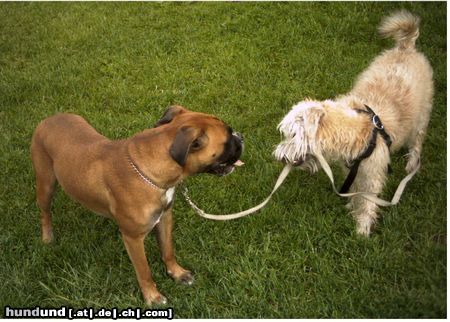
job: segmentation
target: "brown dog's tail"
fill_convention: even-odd
[[[419,35],[419,30],[420,18],[416,16],[405,10],[400,11],[396,12],[391,15],[384,18],[381,23],[378,29],[380,34],[383,38],[387,38],[392,37],[396,42],[396,46],[401,49],[411,49],[415,47],[415,42]]]

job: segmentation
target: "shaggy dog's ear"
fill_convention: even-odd
[[[315,140],[316,135],[318,127],[319,127],[320,121],[325,113],[323,108],[321,107],[312,107],[306,111],[305,116],[306,120],[305,121],[305,129],[310,140]]]
[[[316,148],[316,134],[322,117],[325,113],[323,108],[320,102],[310,101],[303,101],[294,106],[291,110],[280,123],[278,127],[281,133],[285,136],[285,140],[278,146],[275,153],[280,156],[283,155],[292,161],[293,160],[304,159],[307,154],[313,152]]]
[[[278,126],[278,128],[287,138],[296,136],[299,134],[299,130],[303,129],[306,133],[311,134],[314,136],[318,126],[321,118],[325,113],[323,108],[320,102],[309,101],[305,101],[299,103],[293,107],[289,113],[283,119]]]

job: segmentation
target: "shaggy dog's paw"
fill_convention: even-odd
[[[356,230],[358,234],[363,236],[365,237],[369,237],[371,232],[372,224],[373,226],[373,221],[370,219],[362,219],[364,220],[359,220],[357,224],[357,228]]]

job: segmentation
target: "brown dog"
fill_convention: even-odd
[[[112,219],[118,224],[126,248],[133,265],[146,303],[164,304],[168,301],[156,288],[145,254],[144,239],[151,230],[156,226],[161,255],[169,275],[177,281],[189,285],[193,283],[192,273],[180,266],[175,259],[172,241],[172,209],[175,185],[190,175],[207,172],[218,175],[225,175],[232,171],[242,152],[242,137],[222,121],[213,116],[190,111],[180,106],[173,106],[168,109],[154,128],[145,130],[128,139],[116,141],[112,141],[101,135],[81,117],[73,114],[60,114],[47,118],[39,124],[34,133],[31,146],[31,155],[36,177],[36,188],[37,202],[41,212],[42,238],[44,242],[50,242],[53,238],[50,208],[56,180],[68,195],[89,209]]]

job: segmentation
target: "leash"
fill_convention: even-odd
[[[248,215],[254,213],[262,208],[269,202],[273,195],[278,189],[284,181],[290,172],[292,168],[292,164],[286,164],[279,176],[272,191],[268,197],[262,202],[258,205],[247,210],[236,213],[224,215],[218,215],[210,214],[206,213],[192,202],[191,198],[188,195],[188,190],[185,185],[182,192],[185,199],[197,214],[202,217],[213,220],[218,220],[222,221],[235,219],[243,217]]]
[[[369,106],[365,105],[366,110],[356,110],[359,112],[367,113],[371,118],[374,128],[368,146],[353,162],[348,175],[339,192],[336,188],[332,171],[326,160],[319,150],[314,155],[327,175],[332,185],[333,191],[339,196],[348,198],[355,196],[360,196],[380,206],[391,206],[396,205],[399,201],[407,184],[420,168],[420,158],[414,170],[404,178],[400,183],[391,201],[387,201],[377,197],[375,193],[369,192],[361,192],[347,193],[356,177],[360,163],[365,159],[370,157],[376,147],[377,134],[381,135],[389,149],[392,143],[390,136],[385,130],[382,121]],[[188,195],[188,188],[184,186],[182,193],[189,204],[198,215],[204,218],[215,220],[230,220],[240,218],[256,212],[266,205],[284,181],[292,168],[292,164],[286,164],[279,176],[271,193],[263,202],[256,206],[241,212],[224,215],[216,215],[206,213],[195,204]]]
[[[334,192],[341,197],[345,197],[360,196],[380,206],[391,206],[396,205],[399,201],[407,184],[412,178],[420,168],[420,159],[417,164],[417,165],[412,172],[405,177],[399,184],[395,193],[391,201],[387,201],[377,197],[375,193],[369,192],[341,193],[336,189],[333,176],[332,171],[329,165],[321,153],[317,151],[314,155],[327,175],[332,185]]]
[[[397,188],[391,201],[387,201],[377,197],[375,193],[369,192],[340,193],[336,188],[332,171],[329,165],[321,153],[319,151],[313,155],[315,156],[331,182],[333,190],[336,194],[342,197],[347,197],[360,196],[380,206],[392,206],[398,204],[401,197],[407,184],[419,170],[421,164],[419,160],[417,165],[412,172],[402,179]],[[199,216],[208,219],[222,221],[237,219],[248,215],[254,213],[264,207],[270,200],[274,194],[285,180],[292,169],[292,164],[286,164],[279,176],[271,193],[263,202],[256,206],[240,212],[224,215],[218,215],[205,213],[205,211],[199,208],[191,199],[188,195],[188,190],[186,186],[183,187],[182,193],[188,203]]]
[[[408,174],[399,184],[395,193],[390,202],[377,197],[375,193],[369,192],[363,192],[347,193],[357,174],[358,168],[361,162],[372,154],[376,146],[377,135],[380,134],[384,140],[389,150],[392,143],[391,137],[389,135],[385,130],[383,123],[379,117],[369,106],[364,104],[366,110],[356,110],[359,112],[367,113],[371,118],[374,127],[369,144],[366,150],[354,161],[349,173],[343,185],[339,191],[336,189],[332,172],[330,167],[320,151],[317,151],[314,155],[317,159],[327,175],[332,185],[333,190],[338,196],[345,197],[360,196],[380,206],[391,206],[396,205],[399,201],[407,184],[420,168],[420,158],[418,161],[416,166],[411,173]],[[388,173],[390,168],[388,164]]]

